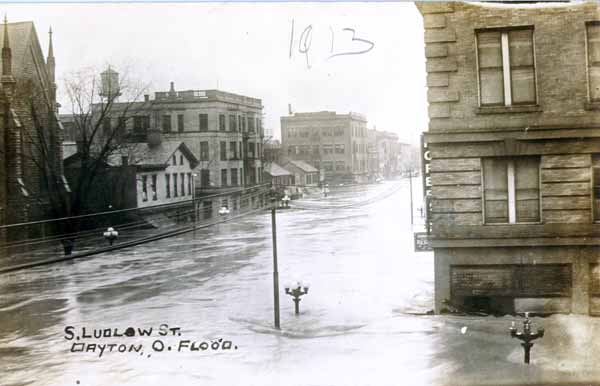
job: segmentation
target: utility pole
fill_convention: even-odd
[[[273,248],[273,280],[274,302],[274,325],[276,329],[280,329],[280,318],[279,295],[279,283],[278,272],[277,249],[277,242],[276,219],[276,212],[277,202],[274,193],[271,197],[272,208],[271,209],[272,234]]]
[[[409,174],[410,172],[409,178],[410,198],[410,211],[411,225],[414,225],[413,210],[413,188],[412,183],[413,171],[411,167]]]

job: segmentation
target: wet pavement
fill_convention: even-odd
[[[433,254],[414,252],[407,179],[375,185],[337,188],[327,198],[311,197],[293,203],[298,209],[277,211],[281,315],[281,332],[273,328],[272,258],[270,213],[266,211],[195,232],[73,262],[50,265],[0,276],[0,385],[320,385],[391,385],[546,384],[552,382],[590,382],[600,380],[599,322],[594,318],[564,315],[534,319],[534,326],[546,327],[546,335],[532,348],[532,364],[522,365],[522,348],[507,332],[513,317],[415,316],[432,308],[433,286]],[[284,293],[284,284],[296,278],[310,282],[310,292],[301,299],[299,316],[295,316],[292,299]],[[86,338],[84,334],[123,334],[132,326],[134,336]],[[140,336],[139,329],[153,329],[149,336]],[[421,196],[416,178],[414,198]]]

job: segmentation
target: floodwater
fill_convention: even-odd
[[[301,386],[361,385],[538,384],[600,381],[600,342],[600,323],[594,318],[565,315],[534,319],[534,325],[546,328],[546,336],[534,343],[531,365],[522,364],[522,348],[507,332],[513,317],[418,316],[433,307],[433,254],[414,253],[407,179],[375,185],[332,189],[330,197],[311,197],[291,203],[299,209],[277,211],[281,317],[281,331],[273,328],[273,268],[270,213],[266,211],[184,235],[78,261],[56,264],[0,276],[0,385],[296,385]],[[292,280],[302,280],[310,283],[309,293],[301,298],[300,315],[295,316],[292,299],[284,293],[284,284]],[[132,326],[134,336],[85,338],[94,331],[121,334]],[[415,178],[414,198],[420,197],[419,184]],[[140,330],[153,328],[149,336],[140,336]]]

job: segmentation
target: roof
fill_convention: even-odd
[[[296,160],[290,160],[286,165],[292,164],[293,165],[305,172],[311,173],[314,172],[318,172],[318,170],[304,161]]]
[[[109,163],[112,165],[121,165],[121,156],[130,156],[130,164],[144,167],[152,166],[166,168],[171,157],[178,149],[184,154],[189,161],[192,169],[197,165],[198,160],[184,143],[180,141],[164,141],[156,146],[150,146],[145,142],[129,144],[109,157]]]
[[[274,177],[283,176],[290,176],[293,174],[281,166],[275,163],[267,163],[264,170],[265,172]]]
[[[12,71],[15,78],[26,75],[22,72],[27,68],[24,63],[27,53],[30,48],[37,57],[41,60],[41,75],[43,78],[42,82],[47,82],[47,77],[45,65],[46,61],[38,40],[33,21],[23,21],[25,22],[8,23],[9,44],[11,49],[12,63]],[[4,38],[4,27],[0,25],[0,45]],[[34,64],[38,65],[38,60],[34,60]],[[2,68],[2,64],[0,61],[0,72]]]

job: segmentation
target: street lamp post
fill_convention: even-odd
[[[273,280],[274,302],[274,325],[276,329],[280,329],[280,318],[279,295],[279,283],[278,272],[277,249],[277,243],[276,220],[276,215],[277,199],[275,194],[271,194],[270,201],[271,199],[271,215],[272,231],[273,253]]]
[[[118,237],[118,232],[113,229],[115,228],[109,227],[103,234],[104,238],[110,243],[108,244],[112,246],[114,242]]]
[[[524,342],[521,344],[524,349],[524,363],[529,365],[530,361],[530,353],[531,347],[535,344],[530,341],[544,337],[544,329],[539,327],[537,333],[531,333],[531,322],[529,318],[529,312],[525,312],[525,319],[523,322],[523,331],[519,332],[515,326],[515,322],[513,321],[511,326],[509,329],[511,337],[516,338]]]
[[[309,287],[308,283],[297,282],[293,284],[289,284],[285,286],[285,293],[291,296],[294,302],[295,306],[295,315],[299,315],[299,304],[301,300],[301,296],[302,296],[308,293]]]

